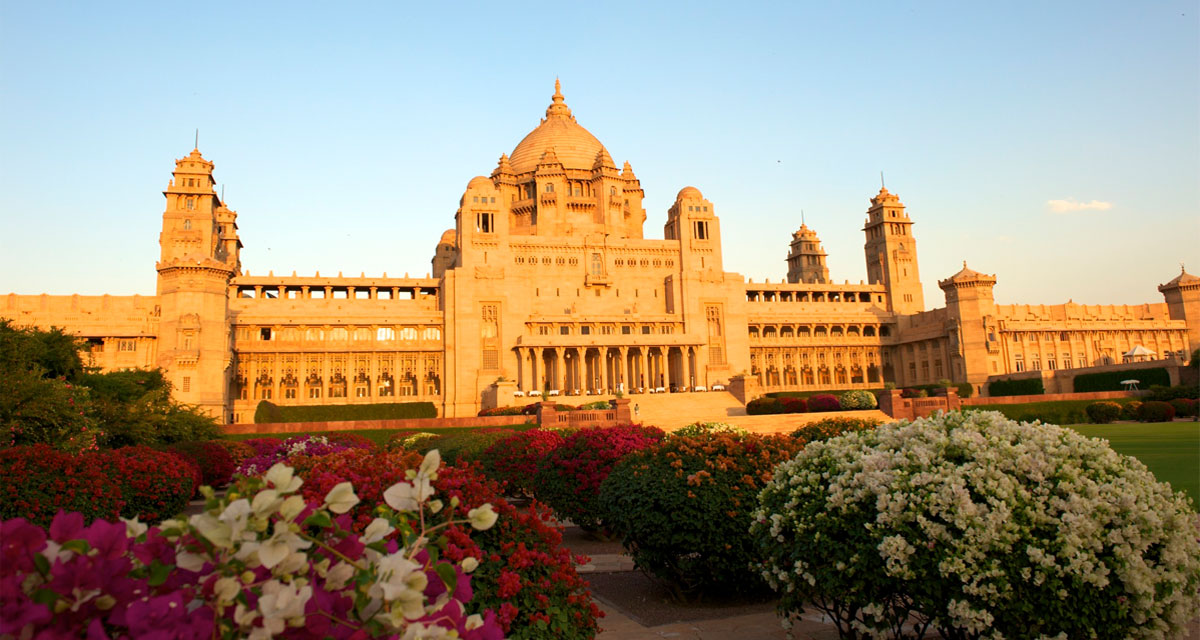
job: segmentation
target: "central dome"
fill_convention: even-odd
[[[556,80],[552,104],[546,109],[546,118],[515,147],[510,158],[512,173],[519,174],[534,171],[543,154],[552,149],[565,168],[591,170],[600,151],[607,152],[601,142],[587,130],[577,123],[564,101],[560,83]]]

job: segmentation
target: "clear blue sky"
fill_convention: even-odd
[[[862,221],[881,169],[912,215],[928,306],[944,304],[935,282],[956,272],[965,258],[975,270],[998,274],[1000,302],[1142,303],[1162,301],[1154,287],[1177,275],[1181,261],[1200,274],[1200,10],[1190,2],[871,3],[486,4],[428,3],[197,3],[51,3],[2,1],[0,9],[0,293],[153,294],[160,218],[173,161],[191,151],[194,128],[238,219],[250,272],[422,275],[470,177],[487,173],[539,122],[558,76],[578,121],[604,142],[617,163],[630,160],[646,191],[646,237],[661,237],[667,208],[680,188],[693,184],[712,200],[722,221],[726,268],[757,280],[783,278],[789,234],[799,226],[801,208],[826,245],[833,279],[864,279]]]

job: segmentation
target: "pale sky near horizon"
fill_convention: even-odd
[[[1178,275],[1181,262],[1200,275],[1200,8],[1193,2],[847,3],[656,3],[286,4],[35,3],[0,0],[0,294],[153,294],[163,196],[175,160],[191,151],[195,128],[229,206],[239,212],[243,267],[253,274],[425,274],[441,231],[453,227],[458,200],[471,177],[488,173],[542,118],[557,76],[577,121],[602,141],[617,163],[630,161],[646,192],[646,238],[661,238],[667,210],[680,188],[693,184],[713,202],[722,227],[725,268],[761,282],[783,279],[789,238],[804,215],[824,243],[833,280],[865,280],[862,223],[881,171],[913,219],[927,307],[945,304],[937,283],[968,263],[974,270],[997,274],[997,302],[1127,304],[1163,301],[1155,287]]]

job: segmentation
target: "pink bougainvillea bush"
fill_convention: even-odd
[[[48,531],[21,518],[0,521],[0,637],[270,638],[458,637],[473,640],[497,640],[504,636],[494,613],[468,614],[465,607],[472,597],[470,573],[479,566],[474,558],[456,563],[440,559],[448,542],[440,533],[450,526],[468,524],[477,531],[494,526],[497,516],[488,504],[473,508],[461,519],[451,520],[449,510],[436,517],[432,508],[439,461],[434,452],[408,478],[388,488],[374,520],[362,533],[352,531],[346,513],[360,502],[350,482],[337,485],[317,502],[307,503],[297,492],[303,482],[284,464],[273,466],[263,478],[244,479],[228,497],[217,498],[206,488],[206,510],[186,520],[168,520],[151,528],[137,521],[113,522],[97,520],[87,527],[81,514],[62,512],[55,517]]]
[[[243,461],[234,472],[237,476],[251,476],[260,475],[275,464],[284,460],[291,456],[303,455],[312,456],[321,456],[349,449],[360,448],[369,449],[351,440],[331,441],[323,436],[298,436],[284,440],[265,438],[253,439],[244,441],[254,447],[258,454]]]
[[[535,428],[513,434],[491,445],[479,457],[484,474],[501,483],[510,494],[532,493],[532,484],[541,458],[562,444],[567,434],[558,430]]]
[[[506,637],[534,639],[548,637],[587,640],[597,634],[600,612],[592,602],[588,585],[576,572],[574,561],[588,562],[583,556],[573,558],[563,545],[560,531],[550,524],[549,510],[535,502],[527,509],[517,509],[504,499],[498,485],[480,474],[475,467],[443,465],[433,486],[458,517],[464,517],[481,504],[491,504],[500,517],[496,527],[473,534],[462,525],[449,527],[444,532],[449,541],[442,558],[461,563],[470,558],[482,563],[472,575],[474,596],[468,607],[468,612],[494,611]],[[421,456],[411,452],[374,453],[354,449],[318,458],[291,458],[306,481],[302,490],[307,499],[315,501],[338,484],[349,481],[355,486],[363,501],[346,513],[357,531],[368,525],[375,517],[373,508],[389,485],[405,478],[421,461]]]
[[[549,505],[559,519],[567,519],[584,528],[598,530],[602,525],[595,503],[600,486],[615,465],[627,454],[661,441],[665,434],[660,428],[637,425],[618,426],[582,429],[566,437],[563,443],[541,459],[535,481],[535,497]]]

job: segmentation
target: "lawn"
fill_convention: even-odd
[[[475,430],[481,427],[444,427],[415,430],[411,429],[380,429],[316,432],[266,433],[234,434],[227,434],[223,437],[232,440],[245,440],[255,438],[270,438],[285,439],[302,436],[321,436],[342,433],[351,433],[365,437],[383,447],[392,435],[400,431],[411,432],[417,431],[438,434],[449,434],[461,432],[465,430]],[[536,423],[518,424],[486,427],[492,429],[510,429],[516,431],[521,431],[535,427]]]
[[[1200,422],[1178,422],[1168,423],[1075,424],[1067,426],[1085,435],[1106,439],[1117,453],[1135,457],[1145,464],[1161,481],[1169,482],[1175,490],[1187,493],[1192,499],[1194,508],[1200,506]]]

